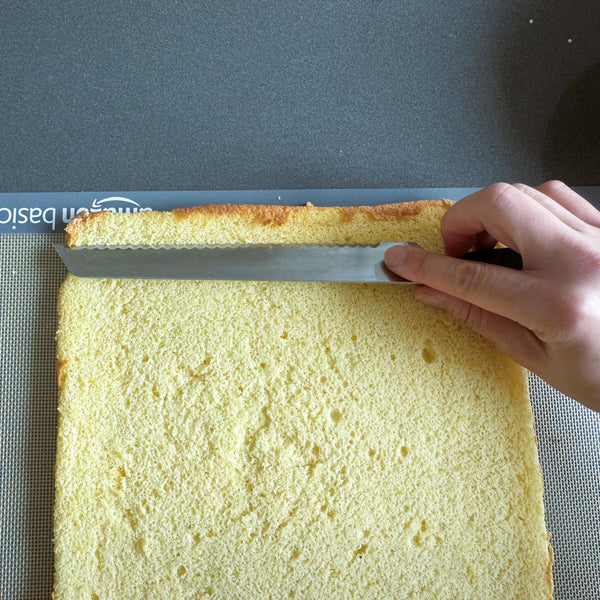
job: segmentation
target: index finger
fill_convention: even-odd
[[[390,270],[404,278],[422,284],[516,322],[532,330],[537,330],[543,323],[548,307],[541,307],[535,299],[541,282],[531,274],[502,267],[452,257],[427,251],[421,248],[404,245],[393,247],[387,250],[384,257],[385,263]]]

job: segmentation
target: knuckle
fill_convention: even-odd
[[[575,334],[588,326],[590,322],[588,308],[586,298],[581,295],[574,293],[567,293],[563,298],[561,303],[562,307],[559,314],[561,324],[564,330],[570,334]]]
[[[460,309],[455,317],[468,328],[476,332],[480,332],[484,330],[484,313],[482,309],[470,303],[463,303]]]
[[[495,213],[500,213],[516,209],[516,205],[523,193],[519,187],[511,184],[500,182],[502,183],[496,183],[488,187],[488,195],[489,209]]]
[[[432,253],[420,248],[411,248],[409,256],[414,270],[418,272],[423,274],[427,274],[433,270],[433,263],[432,265],[433,258]]]
[[[454,287],[458,297],[465,297],[470,295],[481,287],[485,277],[485,271],[482,265],[475,262],[460,259],[456,259],[450,263],[450,277],[453,282]]]
[[[517,182],[518,183],[513,183],[512,186],[513,187],[520,191],[524,191],[530,188],[525,184]]]
[[[563,182],[559,180],[547,180],[543,185],[544,190],[551,193],[559,193],[565,190],[568,186]]]
[[[589,237],[579,237],[575,239],[569,239],[563,242],[565,249],[568,253],[571,263],[576,265],[589,277],[595,279],[600,278],[600,232],[591,231]]]
[[[550,342],[568,343],[583,334],[590,325],[589,307],[586,298],[573,292],[568,291],[556,296],[546,307],[545,313],[546,317],[539,327],[539,337],[545,341]]]
[[[488,191],[490,196],[491,201],[497,203],[502,204],[509,198],[513,198],[517,190],[513,185],[503,182],[492,184],[492,185],[488,187]]]

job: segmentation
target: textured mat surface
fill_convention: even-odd
[[[0,598],[19,600],[50,598],[53,578],[52,530],[53,479],[56,427],[56,403],[55,360],[56,297],[65,272],[51,245],[62,240],[62,234],[0,234],[0,327],[1,349],[0,374],[0,450],[2,458],[0,469]],[[600,593],[600,417],[552,389],[536,377],[531,377],[530,382],[541,460],[545,483],[547,520],[555,553],[555,600],[599,599]]]

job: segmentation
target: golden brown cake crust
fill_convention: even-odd
[[[233,215],[247,216],[265,225],[275,224],[284,225],[292,214],[325,208],[330,210],[332,207],[299,206],[256,205],[240,204],[225,204],[223,205],[208,205],[189,208],[175,209],[173,212],[182,218],[188,218],[201,213],[217,216],[228,215]],[[418,214],[427,206],[436,205],[447,206],[450,202],[442,199],[433,201],[420,201],[395,203],[373,206],[356,206],[334,207],[341,212],[343,221],[350,221],[359,213],[366,214],[375,220],[397,219]]]
[[[188,208],[174,209],[173,213],[184,220],[199,214],[209,214],[217,217],[225,215],[237,215],[250,217],[264,225],[276,224],[277,225],[282,225],[287,222],[291,214],[300,212],[311,209],[306,206],[281,206],[253,205],[241,204],[237,205],[231,204],[225,204],[223,205],[207,205]]]
[[[211,204],[187,208],[174,209],[171,213],[182,219],[190,219],[197,215],[210,215],[216,217],[235,215],[247,218],[263,225],[283,225],[289,220],[290,216],[316,210],[339,210],[343,222],[351,221],[359,214],[366,215],[374,221],[395,220],[417,215],[427,207],[436,206],[448,207],[452,205],[452,201],[441,199],[439,200],[424,200],[367,206],[321,207],[311,205],[295,206],[232,204],[225,204],[219,205]],[[68,246],[76,245],[79,233],[91,224],[93,220],[106,218],[113,214],[108,211],[90,212],[85,211],[75,216],[67,226],[65,230],[67,235],[66,241]]]
[[[448,200],[441,199],[439,200],[427,201],[427,200],[397,203],[372,206],[344,207],[342,209],[345,220],[352,220],[356,215],[360,213],[369,215],[372,219],[378,221],[390,219],[396,219],[416,215],[423,211],[427,206],[441,206],[448,207],[453,203]]]
[[[95,212],[83,211],[75,216],[67,225],[65,228],[66,236],[66,244],[71,247],[78,233],[89,224],[93,219],[104,218],[104,216],[111,214],[110,211],[103,211]]]
[[[62,387],[66,374],[66,368],[67,360],[57,360],[56,365],[57,381],[59,389]]]

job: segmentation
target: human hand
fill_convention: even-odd
[[[461,323],[488,338],[516,361],[538,375],[559,390],[592,409],[600,411],[600,212],[562,182],[550,181],[534,188],[521,184],[498,183],[464,198],[448,210],[442,220],[441,229],[446,256],[410,246],[398,246],[386,251],[385,262],[390,270],[405,278],[424,284],[416,290],[415,297],[422,302],[445,310]],[[523,259],[522,271],[455,258],[474,248],[494,247],[498,241],[520,253]]]

